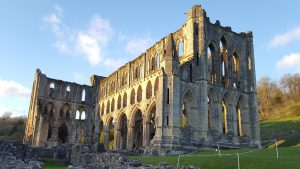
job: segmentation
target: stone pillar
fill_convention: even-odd
[[[251,133],[251,139],[252,145],[259,146],[261,146],[260,134],[259,119],[258,109],[257,98],[255,93],[252,93],[249,98],[249,103],[250,125],[252,130]]]
[[[227,132],[228,134],[232,134],[234,133],[233,120],[233,112],[234,114],[233,110],[234,112],[233,108],[234,109],[232,104],[230,103],[226,105],[227,115]]]
[[[216,128],[219,133],[223,133],[223,120],[222,107],[221,103],[218,101],[217,101],[213,104],[215,104],[215,112],[217,117],[215,118],[217,118],[216,123],[217,121],[217,126]]]
[[[109,129],[105,129],[104,132],[104,145],[105,149],[109,149],[109,134],[107,130]]]
[[[150,138],[149,127],[149,122],[145,122],[143,125],[143,145],[144,147],[149,146],[150,141],[149,138],[150,140],[149,136]]]
[[[133,127],[129,126],[128,125],[127,138],[127,149],[131,150],[133,147]]]
[[[197,102],[198,107],[196,107],[196,116],[193,116],[198,122],[196,127],[197,131],[197,135],[195,139],[193,140],[197,143],[201,142],[200,143],[205,145],[208,144],[208,134],[207,136],[208,128],[208,109],[207,98],[208,94],[207,89],[207,82],[206,80],[202,80],[198,82],[198,86],[200,86],[199,91],[198,100],[198,104]]]
[[[52,135],[49,141],[50,143],[49,147],[50,145],[50,147],[54,147],[59,145],[58,130],[58,128],[55,124],[52,128]]]
[[[122,138],[120,137],[121,135],[121,129],[117,128],[116,127],[114,134],[114,149],[121,149],[120,141],[121,142],[120,140]]]

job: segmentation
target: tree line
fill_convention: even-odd
[[[260,119],[263,119],[262,120],[271,118],[277,115],[278,110],[284,107],[300,102],[300,74],[298,73],[296,74],[287,74],[283,76],[278,80],[274,80],[269,77],[262,77],[257,83],[257,94],[259,107]]]

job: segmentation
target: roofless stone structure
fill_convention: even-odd
[[[25,133],[24,142],[33,146],[50,147],[65,143],[82,144],[103,143],[106,149],[142,149],[146,151],[158,151],[162,154],[171,150],[191,150],[210,146],[220,142],[232,145],[260,146],[260,135],[256,89],[255,67],[252,32],[245,32],[239,33],[233,32],[231,28],[221,26],[219,20],[212,24],[201,6],[197,5],[188,11],[186,21],[181,28],[163,38],[135,59],[124,65],[107,77],[91,76],[91,86],[83,85],[49,78],[39,70],[36,71],[32,92],[27,124]]]

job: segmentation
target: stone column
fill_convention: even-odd
[[[149,131],[149,122],[145,122],[144,124],[143,122],[143,145],[144,147],[149,146],[150,140],[149,142],[150,137],[149,139],[150,136]]]
[[[120,128],[116,128],[114,134],[114,149],[121,149],[120,142],[121,136],[120,138],[121,134],[121,129]]]
[[[109,132],[108,134],[109,130],[107,127],[105,127],[104,132],[104,145],[105,149],[108,149],[109,147]]]
[[[127,138],[127,149],[131,150],[133,147],[133,127],[129,126],[128,125]]]
[[[207,98],[208,94],[207,89],[207,82],[206,80],[202,80],[196,83],[200,86],[199,91],[198,99],[195,100],[198,100],[197,107],[194,108],[197,115],[192,117],[195,118],[198,122],[196,127],[197,131],[197,135],[195,139],[194,137],[194,141],[199,143],[199,142],[205,145],[208,144],[208,134],[207,136],[208,128],[208,109]]]
[[[216,128],[219,133],[223,133],[223,120],[222,107],[221,103],[218,101],[217,101],[213,104],[215,104],[215,112],[217,117],[215,118],[217,118],[216,123],[217,121],[217,126]]]
[[[52,135],[50,139],[50,143],[51,141],[50,146],[51,147],[58,146],[59,145],[58,132],[58,128],[55,124],[52,128]]]

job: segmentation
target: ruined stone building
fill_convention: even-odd
[[[250,147],[260,146],[260,134],[258,114],[258,106],[256,92],[256,83],[252,32],[245,32],[237,33],[232,31],[231,27],[221,27],[219,20],[212,24],[201,6],[197,5],[188,11],[186,21],[181,28],[163,38],[135,59],[124,65],[107,77],[91,76],[91,86],[83,85],[49,78],[38,69],[35,75],[33,86],[24,142],[33,146],[51,147],[64,143],[83,144],[102,143],[105,148],[116,149],[134,149],[157,150],[161,151],[175,149],[197,149],[203,147],[208,147],[220,142],[236,145],[245,144]]]

